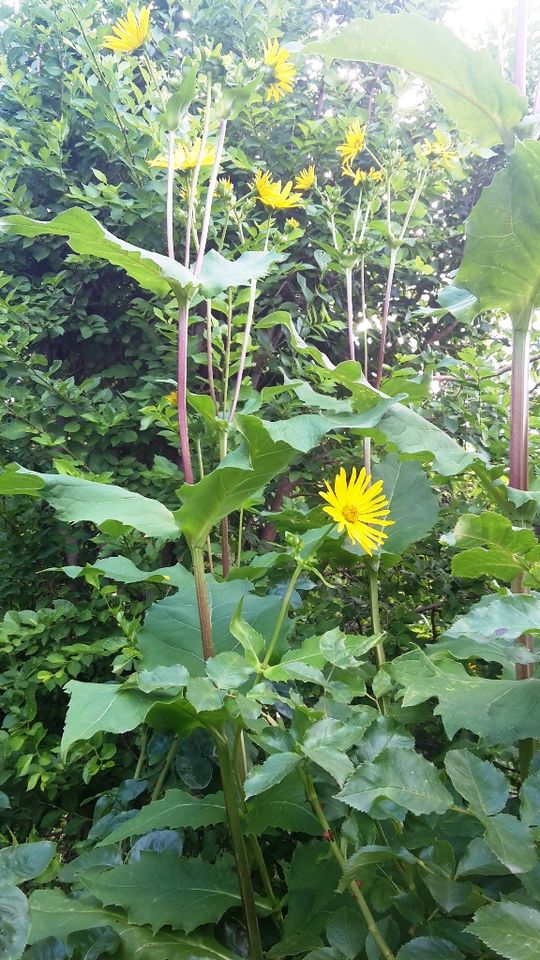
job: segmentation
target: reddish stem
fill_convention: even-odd
[[[377,368],[375,383],[375,387],[379,390],[382,379],[386,344],[387,328],[392,287],[395,270],[397,254],[396,248],[392,247],[390,255],[390,260],[382,314],[381,328]]]
[[[526,90],[527,58],[527,41],[528,9],[529,5],[528,0],[517,0],[516,9],[516,27],[515,50],[514,81],[521,94],[525,96]]]
[[[180,445],[182,465],[185,480],[189,485],[194,483],[189,444],[189,436],[187,410],[187,358],[188,336],[188,318],[189,310],[187,301],[183,301],[180,305],[178,317],[178,358],[177,381],[177,403]]]

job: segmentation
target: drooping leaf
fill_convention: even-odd
[[[387,553],[401,554],[408,546],[424,538],[431,530],[437,521],[438,513],[438,499],[433,491],[421,466],[413,461],[400,462],[394,456],[389,456],[373,469],[373,480],[383,480],[384,492],[390,504],[390,519],[394,521],[394,525],[386,529],[387,537],[382,550]]]
[[[4,887],[19,884],[25,881],[40,876],[46,869],[53,857],[56,849],[55,843],[49,841],[38,841],[6,847],[0,850],[0,890]]]
[[[138,641],[142,657],[141,667],[145,669],[180,664],[187,668],[192,678],[205,675],[197,600],[193,576],[185,570],[183,585],[177,592],[151,605],[146,615],[144,625],[139,634]],[[251,588],[249,581],[218,582],[209,574],[206,579],[208,588],[214,650],[216,654],[241,647],[230,631],[230,623],[241,599],[243,598],[243,619],[258,632],[270,637],[282,602],[278,596],[261,597],[249,592]],[[286,620],[282,633],[289,627]]]
[[[451,805],[451,796],[440,781],[435,767],[414,750],[403,748],[398,748],[391,750],[385,750],[373,761],[360,764],[336,797],[355,809],[376,815],[378,811],[377,806],[379,800],[388,800],[397,805],[416,814],[443,813]]]
[[[46,235],[64,236],[72,250],[79,254],[96,257],[122,268],[144,288],[163,298],[172,292],[180,301],[185,299],[198,287],[198,282],[192,272],[176,261],[166,256],[137,247],[111,234],[87,211],[81,208],[72,208],[59,214],[50,221],[37,221],[21,215],[8,216],[0,220],[0,233],[31,237]]]
[[[528,329],[533,308],[540,306],[540,143],[533,141],[517,141],[507,166],[497,172],[490,186],[484,189],[466,224],[466,242],[462,262],[455,279],[456,286],[473,294],[477,301],[468,316],[473,316],[482,310],[499,309],[506,312],[512,317],[514,328]]]
[[[148,852],[140,861],[114,868],[106,873],[94,876],[88,875],[82,878],[86,888],[106,905],[111,904],[125,908],[131,921],[138,924],[149,924],[155,932],[168,925],[187,933],[206,923],[216,923],[228,908],[240,905],[240,897],[236,874],[231,856],[223,856],[214,863],[209,863],[198,857],[180,859],[170,854],[159,854]]]
[[[28,904],[25,894],[15,886],[6,885],[0,886],[0,957],[4,960],[19,960],[25,948],[29,934],[30,926],[28,911]]]
[[[33,472],[22,471],[23,476],[31,476],[43,482],[38,492],[57,512],[60,519],[73,522],[80,521],[90,521],[99,526],[107,521],[113,520],[137,530],[148,536],[170,539],[176,539],[181,535],[172,512],[159,502],[113,484],[104,484],[62,474],[41,474]]]
[[[495,856],[513,873],[517,874],[526,873],[533,869],[537,862],[537,857],[533,837],[527,825],[511,815],[500,813],[485,820],[486,830],[485,839]]]
[[[301,758],[298,754],[290,752],[285,752],[269,756],[262,764],[253,767],[246,778],[244,786],[246,800],[257,795],[280,783],[287,775],[291,773],[300,762]]]
[[[120,937],[122,946],[117,956],[122,960],[131,960],[136,957],[140,960],[189,960],[193,958],[208,958],[212,960],[234,960],[236,956],[207,934],[193,934],[189,936],[171,931],[153,932],[150,927],[136,927],[128,923],[120,911],[99,906],[96,901],[83,898],[71,898],[59,890],[40,890],[33,893],[30,898],[31,926],[30,942],[37,943],[49,937],[54,936],[64,939],[73,933],[98,927],[112,927]]]
[[[499,813],[504,807],[509,797],[508,787],[503,773],[486,760],[482,760],[467,750],[451,750],[445,757],[445,766],[448,774],[454,786],[460,795],[469,802],[472,808],[487,816]]]
[[[501,596],[497,595],[487,595],[475,604],[467,614],[458,618],[431,650],[448,650],[457,658],[465,659],[475,657],[500,663],[504,665],[517,662],[531,662],[536,657],[525,648],[514,643],[524,633],[540,631],[540,594],[535,593],[529,595],[521,594]]]
[[[524,528],[514,528],[510,520],[494,512],[487,512],[480,515],[469,514],[461,517],[454,531],[456,544],[462,552],[455,555],[452,560],[452,573],[457,576],[470,577],[475,579],[482,575],[509,582],[520,573],[527,569],[529,556],[531,563],[540,558],[540,547],[532,530]]]
[[[494,951],[509,960],[532,960],[536,951],[540,956],[540,911],[521,903],[504,902],[490,904],[478,910],[468,930]]]
[[[99,846],[108,846],[133,836],[138,836],[153,830],[168,828],[182,828],[186,827],[197,828],[222,822],[225,818],[225,810],[222,792],[200,798],[195,797],[185,791],[177,789],[169,789],[162,799],[151,802],[126,823],[122,824],[100,842]]]
[[[381,14],[370,20],[362,19],[354,20],[329,38],[309,44],[307,53],[317,53],[331,59],[368,61],[399,67],[419,76],[426,82],[462,131],[469,133],[480,145],[488,147],[501,141],[510,147],[513,140],[512,133],[519,123],[527,108],[526,99],[519,94],[515,86],[504,79],[497,64],[485,50],[472,50],[445,26],[412,13]]]

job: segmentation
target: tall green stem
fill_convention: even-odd
[[[270,661],[279,637],[280,631],[286,615],[288,611],[293,591],[303,566],[300,561],[296,566],[291,577],[286,593],[284,597],[274,630],[269,646],[262,665],[265,670]]]
[[[165,760],[164,765],[154,787],[151,797],[152,801],[159,799],[161,794],[167,777],[176,755],[178,744],[178,737],[174,736]]]
[[[374,635],[380,635],[382,632],[380,617],[378,582],[377,570],[368,562],[367,569],[370,598],[372,629]],[[386,660],[383,643],[378,643],[375,649],[376,653],[377,661],[379,668]]]
[[[254,895],[251,877],[251,869],[240,817],[241,799],[238,793],[233,772],[233,763],[228,743],[223,734],[215,731],[215,736],[228,822],[236,864],[250,948],[249,952],[250,960],[262,960],[262,948]]]
[[[214,655],[211,620],[204,566],[204,554],[202,548],[193,548],[192,553],[193,568],[200,624],[203,655],[205,661]]]
[[[329,842],[332,853],[343,873],[347,862],[334,838],[330,824],[323,811],[311,777],[305,769],[300,769],[300,775],[303,782],[307,798],[322,828],[325,837]],[[385,960],[395,960],[394,956],[380,931],[368,905],[356,882],[350,884],[350,891],[358,906],[369,930],[382,955]]]

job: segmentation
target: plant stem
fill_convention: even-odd
[[[209,76],[207,79],[207,95],[204,114],[199,155],[198,155],[191,182],[188,204],[185,233],[185,242],[184,265],[189,268],[190,262],[190,256],[191,234],[193,223],[196,192],[205,149],[208,137],[210,118],[212,86]]]
[[[178,737],[175,735],[172,742],[166,757],[163,767],[154,787],[151,797],[152,801],[157,800],[161,794],[167,777],[174,760],[176,754],[178,743]]]
[[[238,567],[240,567],[241,563],[242,547],[243,529],[244,507],[240,507],[239,515],[238,538],[237,548],[236,565]]]
[[[149,728],[145,725],[143,729],[140,750],[137,763],[133,777],[136,780],[141,778],[142,770],[143,770],[146,757],[146,750],[149,737]]]
[[[345,272],[346,284],[347,313],[348,331],[349,355],[349,359],[355,361],[354,321],[352,285],[352,268],[347,267]]]
[[[299,773],[304,785],[306,796],[322,828],[324,835],[328,839],[333,855],[343,873],[345,869],[346,860],[334,838],[332,829],[322,809],[314,784],[307,770],[300,768]],[[356,901],[368,928],[382,955],[385,960],[395,960],[394,955],[380,932],[374,917],[357,883],[353,881],[350,885],[350,891]]]
[[[269,646],[262,665],[264,669],[268,666],[278,640],[281,628],[288,610],[293,591],[303,566],[301,561],[296,564],[285,595],[280,610]]]
[[[178,318],[178,357],[177,380],[177,409],[182,467],[185,480],[188,484],[194,484],[189,443],[189,433],[187,409],[187,359],[188,337],[188,323],[189,309],[187,299],[180,303]]]
[[[199,248],[194,270],[196,276],[198,276],[202,266],[202,262],[206,248],[210,221],[211,211],[223,150],[227,124],[227,120],[221,120],[220,124],[216,149],[215,158],[208,186],[204,212],[199,241]]]
[[[223,392],[222,401],[222,406],[223,416],[226,415],[228,399],[228,393],[230,370],[231,344],[232,342],[232,319],[233,311],[232,288],[229,288],[228,295],[227,328],[224,362]]]
[[[167,237],[167,247],[168,255],[171,259],[175,259],[174,238],[174,187],[175,169],[174,164],[175,142],[175,134],[171,130],[168,135],[168,155],[167,178],[166,213]]]
[[[525,95],[526,91],[527,69],[527,40],[528,12],[529,4],[528,0],[517,0],[516,7],[516,25],[515,48],[514,81],[521,95]]]
[[[391,247],[389,266],[383,306],[381,325],[379,349],[375,382],[375,387],[379,390],[382,379],[386,346],[387,327],[393,280],[396,266],[398,249],[395,245]]]
[[[233,763],[228,743],[223,734],[214,731],[220,768],[226,811],[236,864],[249,942],[249,954],[250,960],[262,960],[262,947],[251,876],[250,864],[240,818],[241,800],[237,789],[233,772]]]
[[[218,406],[215,388],[213,369],[213,362],[212,349],[213,345],[212,328],[212,303],[210,299],[206,300],[206,329],[207,351],[207,367],[209,392],[216,411],[218,410]]]
[[[203,657],[205,661],[214,655],[211,620],[204,566],[204,556],[203,549],[199,547],[194,547],[192,551],[193,572],[195,581],[198,610],[200,623]]]
[[[373,635],[380,635],[382,632],[380,617],[378,582],[377,569],[372,566],[368,561],[367,569],[370,598],[372,625]],[[383,643],[378,643],[375,648],[378,666],[381,667],[386,660]]]
[[[249,343],[254,311],[256,296],[256,279],[252,279],[250,286],[250,294],[248,306],[246,324],[242,342],[241,353],[233,397],[227,419],[230,423],[234,416],[238,401],[243,377]]]
[[[511,385],[509,477],[510,486],[523,490],[528,490],[528,399],[529,355],[530,349],[528,328],[514,327],[512,355]]]

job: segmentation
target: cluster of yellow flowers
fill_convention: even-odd
[[[303,199],[300,192],[293,192],[293,180],[288,181],[283,187],[281,180],[274,182],[272,173],[258,171],[253,182],[253,186],[257,194],[257,199],[264,205],[273,209],[287,209],[301,206]],[[316,182],[315,168],[312,164],[305,168],[295,177],[294,186],[294,191],[307,191],[313,188]]]
[[[352,165],[358,155],[364,151],[366,140],[366,128],[357,119],[348,126],[344,142],[337,147],[337,153],[341,156],[342,164],[342,175],[352,178],[355,187],[365,182],[380,182],[383,178],[383,171],[372,166],[367,171],[361,168],[353,169]]]
[[[177,145],[174,154],[174,169],[177,170],[187,171],[195,168],[198,162],[202,144],[201,139],[197,137],[192,146]],[[204,150],[201,161],[201,166],[212,166],[215,160],[215,150],[213,146],[207,145]],[[150,166],[161,168],[168,168],[168,157],[161,155],[150,161]]]

